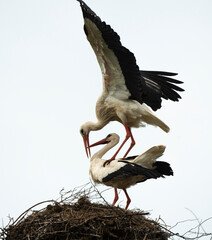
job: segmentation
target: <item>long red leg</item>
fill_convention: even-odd
[[[114,200],[112,204],[113,207],[117,201],[119,197],[118,196],[117,188],[114,188],[115,194]]]
[[[127,198],[127,202],[126,205],[125,210],[127,210],[129,205],[131,201],[131,200],[126,190],[127,189],[123,189],[124,192]]]
[[[124,140],[116,152],[111,159],[111,160],[115,159],[116,156],[127,141],[131,136],[132,139],[132,134],[130,129],[125,122],[124,125],[126,132],[126,136]],[[129,153],[129,148],[128,151]],[[133,140],[134,142],[134,139]]]
[[[104,166],[108,164],[115,159],[117,155],[121,149],[122,148],[129,138],[131,138],[131,144],[129,148],[125,154],[123,158],[125,158],[130,151],[133,147],[135,145],[135,141],[132,134],[131,130],[127,125],[125,122],[124,125],[126,132],[126,136],[124,140],[118,149],[115,153],[110,160],[106,160],[103,165]]]
[[[116,152],[111,159],[111,160],[115,159],[116,156],[126,142],[130,137],[131,139],[131,144],[129,148],[125,154],[124,157],[124,159],[133,147],[135,145],[135,141],[132,134],[131,130],[127,125],[125,122],[124,125],[126,132],[126,136],[124,140],[119,148]]]
[[[129,127],[125,126],[127,133],[128,134],[129,134],[131,139],[131,143],[129,148],[125,154],[123,158],[125,158],[133,147],[134,147],[135,143],[135,141],[132,134],[131,129]]]

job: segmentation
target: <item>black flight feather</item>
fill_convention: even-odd
[[[171,168],[169,163],[161,161],[157,161],[152,165],[155,166],[156,166],[157,171],[164,175],[169,176],[174,174],[172,168]]]

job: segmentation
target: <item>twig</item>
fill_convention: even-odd
[[[54,202],[54,203],[57,201],[53,200],[45,200],[47,201],[43,201],[36,204],[26,210],[14,221],[12,225],[15,225],[15,223],[18,224],[25,216],[31,209],[35,207],[44,203],[50,202]]]
[[[204,233],[206,233],[206,232],[203,227],[201,223],[197,217],[194,213],[193,211],[188,208],[186,208],[189,212],[193,214],[193,215],[197,221],[199,225],[199,227],[201,227]],[[199,233],[199,228],[198,230]]]

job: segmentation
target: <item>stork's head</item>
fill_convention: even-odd
[[[118,134],[114,133],[109,133],[111,134],[108,134],[106,138],[105,137],[105,141],[108,142],[106,143],[113,142],[116,144],[118,143],[120,138]]]
[[[109,122],[102,121],[100,120],[96,123],[90,121],[86,122],[85,123],[81,125],[80,130],[80,134],[82,135],[85,147],[86,153],[88,157],[92,154],[90,152],[89,139],[89,135],[90,131],[96,131],[101,129]]]
[[[87,122],[83,124],[82,124],[80,128],[80,133],[83,138],[85,149],[87,156],[88,158],[91,154],[90,152],[89,139],[89,135],[91,128],[91,122]]]
[[[101,144],[105,144],[112,143],[112,145],[116,145],[119,141],[120,138],[118,137],[120,136],[115,133],[110,133],[112,134],[109,134],[106,136],[107,137],[89,146],[91,147],[96,146]]]

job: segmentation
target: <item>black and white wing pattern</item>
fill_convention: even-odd
[[[107,182],[114,179],[125,179],[129,177],[136,176],[144,176],[147,178],[141,180],[144,181],[151,178],[156,179],[160,177],[164,177],[164,175],[171,176],[169,175],[173,175],[173,171],[171,168],[169,163],[161,161],[158,161],[153,164],[154,169],[151,169],[145,168],[135,163],[129,162],[125,160],[119,160],[119,162],[122,162],[127,164],[125,165],[119,169],[109,174],[101,180],[103,181],[101,182]]]
[[[90,43],[94,51],[101,69],[103,77],[104,89],[105,90],[111,93],[112,92],[114,96],[121,92],[121,98],[137,100],[140,104],[145,103],[155,111],[161,107],[162,98],[177,101],[182,97],[176,92],[185,90],[175,85],[183,83],[180,81],[170,77],[174,76],[178,74],[174,73],[161,71],[140,71],[135,58],[134,54],[121,44],[119,35],[108,25],[97,16],[82,0],[78,0],[82,9],[84,20],[84,30],[88,40]]]

